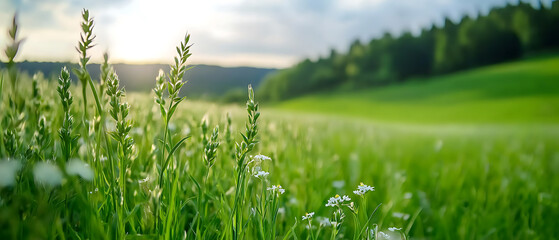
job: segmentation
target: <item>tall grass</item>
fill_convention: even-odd
[[[285,190],[281,185],[269,184],[268,173],[262,169],[270,157],[250,154],[257,148],[259,109],[252,87],[248,86],[247,123],[240,142],[234,143],[231,117],[226,118],[226,148],[220,148],[219,123],[209,132],[209,118],[203,118],[199,126],[201,133],[188,150],[183,145],[192,135],[178,133],[173,118],[185,98],[180,95],[188,59],[191,55],[188,34],[177,48],[177,55],[167,75],[161,71],[155,82],[155,102],[161,118],[157,120],[150,111],[147,122],[137,125],[132,119],[140,117],[131,113],[131,106],[126,101],[126,92],[120,85],[117,74],[108,62],[108,54],[104,55],[99,84],[93,81],[87,69],[89,59],[88,50],[94,46],[93,21],[88,10],[82,10],[82,31],[77,49],[80,57],[80,67],[73,70],[81,85],[81,111],[75,108],[71,75],[65,67],[61,71],[57,83],[58,101],[54,101],[53,95],[42,94],[38,75],[32,79],[31,101],[22,100],[23,109],[15,105],[17,93],[28,89],[16,86],[19,81],[14,60],[19,44],[16,38],[17,25],[15,18],[10,33],[12,44],[6,49],[11,89],[7,104],[2,100],[2,108],[9,110],[2,115],[4,130],[1,155],[8,158],[2,161],[3,170],[7,175],[2,181],[2,207],[5,215],[14,218],[1,223],[6,227],[2,235],[9,238],[54,238],[123,239],[127,238],[190,239],[271,239],[296,235],[291,228],[291,235],[277,231],[279,210]],[[148,132],[149,137],[136,141],[132,135],[132,130]],[[94,106],[88,105],[88,94],[94,97]],[[42,227],[37,231],[27,231],[35,225]],[[82,121],[75,122],[75,115],[81,115]],[[58,129],[58,139],[53,136],[53,129]],[[92,106],[95,114],[92,118],[88,113]],[[334,239],[339,230],[337,226],[332,235]],[[26,208],[28,203],[39,207]],[[30,148],[25,148],[26,143],[32,143]],[[2,97],[4,92],[2,75]]]
[[[69,70],[62,68],[57,81],[18,74],[16,80],[4,81],[6,73],[0,75],[1,104],[0,189],[0,238],[5,239],[385,239],[405,239],[409,237],[443,239],[485,238],[489,239],[516,238],[552,238],[558,231],[541,223],[552,222],[558,216],[556,161],[557,142],[540,134],[530,142],[511,142],[510,138],[475,136],[458,138],[442,134],[435,139],[407,132],[381,130],[367,124],[303,119],[296,116],[281,116],[272,112],[262,113],[252,87],[248,87],[248,100],[245,109],[218,107],[191,103],[180,95],[180,88],[189,86],[183,79],[190,55],[189,34],[177,47],[177,55],[168,73],[161,72],[156,78],[153,96],[126,93],[106,54],[101,69],[101,78],[98,83],[87,76],[88,50],[93,44],[93,20],[85,9],[82,13],[82,40],[78,46],[81,64],[76,73],[82,86],[74,86]],[[16,96],[30,96],[14,104]],[[93,96],[95,103],[88,103],[87,96]]]

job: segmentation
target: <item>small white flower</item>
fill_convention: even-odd
[[[145,179],[142,179],[137,182],[141,183],[145,183],[149,181],[150,179],[148,175]]]
[[[310,221],[314,215],[314,212],[310,212],[312,213],[306,213],[303,217],[302,215],[302,220],[306,220],[308,219]]]
[[[383,232],[378,232],[381,238],[386,239],[390,239],[390,236],[387,234]]]
[[[289,204],[295,205],[298,204],[298,200],[294,197],[291,197],[289,200]]]
[[[335,188],[341,189],[342,188],[345,186],[345,181],[341,180],[337,181],[332,182],[332,186]]]
[[[316,229],[316,227],[311,225],[306,225],[305,228],[308,229]]]
[[[169,123],[168,128],[169,131],[174,132],[176,129],[176,125],[173,123]]]
[[[34,167],[33,172],[35,179],[37,182],[52,186],[57,186],[62,184],[63,177],[62,173],[57,166],[46,162],[38,162]]]
[[[396,218],[400,218],[404,220],[408,220],[410,216],[409,214],[406,214],[398,212],[395,212],[391,215]]]
[[[82,156],[87,154],[87,145],[83,144],[84,145],[80,145],[78,151],[79,155],[83,155]],[[80,139],[81,141],[81,138]]]
[[[411,199],[413,195],[411,192],[406,192],[404,195],[404,199]]]
[[[7,159],[5,160],[0,161],[0,187],[11,186],[15,185],[15,178],[17,174],[21,167],[21,163],[19,162],[20,161]]]
[[[269,161],[273,160],[271,158],[264,155],[259,154],[255,156],[251,156],[251,160],[246,164],[249,165],[253,163],[255,164],[252,166],[259,166],[262,162],[267,160]]]
[[[93,180],[94,176],[94,172],[93,171],[88,164],[78,159],[74,158],[69,161],[66,165],[66,170],[69,175],[77,175],[84,179],[89,181]]]
[[[132,129],[131,132],[132,134],[139,135],[143,135],[144,133],[143,128],[136,127]]]
[[[374,229],[371,229],[367,228],[367,229],[369,233],[369,238],[372,238],[370,239],[374,238],[375,234],[374,236]]]
[[[344,202],[347,201],[351,201],[351,199],[346,195],[345,195],[342,197],[338,194],[333,197],[330,198],[325,206],[329,207],[333,207],[338,206]]]
[[[354,202],[350,202],[350,205],[349,203],[348,208],[352,210],[352,211],[356,211]]]
[[[327,227],[332,225],[329,218],[323,217],[317,217],[317,219],[320,225],[324,227]]]
[[[258,178],[262,177],[263,178],[267,177],[269,174],[269,172],[262,171],[258,171],[255,175],[254,173],[254,177]]]
[[[255,216],[256,214],[256,209],[255,208],[251,208],[250,210],[250,214],[251,216]]]
[[[183,129],[182,134],[185,135],[190,135],[191,131],[190,127],[188,125],[184,125],[186,126],[183,126]]]
[[[283,189],[281,185],[271,185],[273,186],[266,189],[273,192],[276,192],[280,194],[284,194],[285,193],[285,189]]]
[[[401,229],[403,228],[390,227],[387,229],[392,232],[397,231],[403,230]]]
[[[272,159],[270,157],[263,155],[259,154],[255,156],[254,155],[253,159],[259,161],[263,161],[267,160],[271,161]]]
[[[375,190],[374,187],[369,186],[364,184],[362,182],[358,185],[357,190],[353,191],[354,194],[362,196],[363,195],[367,192],[369,191],[373,191]]]

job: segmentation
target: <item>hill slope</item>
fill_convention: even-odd
[[[276,70],[274,69],[247,67],[224,67],[208,65],[196,65],[185,74],[185,80],[189,81],[181,93],[190,97],[211,96],[219,96],[231,89],[238,88],[244,89],[250,84],[256,88],[266,75]],[[169,66],[164,64],[114,64],[113,66],[118,75],[122,85],[129,91],[139,91],[143,92],[150,91],[154,86],[159,69],[163,69],[165,72],[169,72]],[[60,69],[64,66],[71,68],[78,66],[76,64],[55,62],[31,62],[25,61],[18,64],[18,68],[22,71],[32,74],[41,71],[47,76],[56,76],[60,73]],[[91,64],[87,66],[94,80],[99,79],[99,64]],[[72,76],[73,80],[77,81],[76,77]]]
[[[418,79],[398,85],[354,91],[333,91],[310,95],[276,104],[277,108],[316,113],[320,113],[355,116],[379,121],[431,123],[559,123],[559,55],[553,55],[496,65],[439,77],[423,79]]]

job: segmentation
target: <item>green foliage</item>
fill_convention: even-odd
[[[16,95],[17,83],[18,83],[17,79],[17,75],[18,71],[14,60],[19,50],[22,40],[18,38],[18,34],[17,15],[14,15],[10,29],[8,31],[9,39],[10,43],[6,47],[4,52],[8,60],[6,67],[7,67],[8,74],[12,88],[12,93]],[[14,95],[14,101],[17,101]]]
[[[78,140],[79,136],[75,135],[73,132],[73,128],[74,122],[72,114],[70,112],[70,108],[73,102],[73,98],[71,93],[69,89],[71,84],[70,75],[67,69],[63,68],[61,71],[60,76],[58,82],[58,88],[57,90],[60,97],[64,114],[64,117],[62,122],[62,126],[59,131],[59,135],[61,140],[61,145],[64,163],[65,163],[75,154]]]
[[[95,39],[95,35],[93,35],[93,30],[94,24],[93,19],[89,17],[89,11],[83,8],[82,15],[82,20],[81,27],[82,31],[80,35],[80,40],[76,49],[80,55],[80,62],[79,64],[80,68],[73,69],[73,71],[77,76],[80,81],[82,86],[83,104],[83,120],[85,123],[88,119],[87,102],[87,86],[89,81],[91,81],[91,77],[86,67],[90,59],[86,51],[93,47],[93,40]]]
[[[417,37],[406,31],[396,38],[387,33],[381,38],[371,40],[368,45],[357,41],[353,42],[346,54],[339,54],[332,49],[330,56],[313,61],[306,59],[290,68],[282,70],[266,78],[259,89],[265,99],[276,101],[290,98],[326,89],[330,89],[338,87],[354,89],[364,86],[379,86],[426,76],[448,73],[470,68],[512,60],[528,53],[558,47],[559,40],[556,28],[559,23],[557,16],[558,3],[553,3],[552,8],[544,8],[536,9],[527,3],[521,2],[516,5],[509,5],[491,10],[487,16],[479,15],[475,20],[465,15],[457,24],[447,18],[442,27],[433,26],[429,29],[424,29]]]

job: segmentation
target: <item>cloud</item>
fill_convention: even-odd
[[[422,28],[430,27],[433,23],[441,25],[446,16],[456,21],[466,14],[476,16],[479,12],[486,14],[492,6],[502,6],[513,0],[367,0],[217,0],[210,1],[148,0],[102,0],[98,1],[80,0],[61,1],[55,0],[0,1],[0,14],[1,23],[8,23],[12,12],[18,9],[22,36],[27,37],[20,59],[48,60],[54,56],[59,56],[57,60],[78,60],[74,48],[79,38],[80,10],[88,7],[96,22],[97,46],[92,51],[93,61],[99,61],[102,51],[109,49],[115,61],[124,62],[169,62],[174,54],[174,47],[182,38],[187,30],[192,36],[194,61],[213,61],[228,65],[248,64],[257,66],[267,62],[273,67],[286,67],[303,58],[313,58],[328,54],[330,47],[344,52],[355,38],[366,42],[387,32],[397,35],[404,31],[419,33]],[[6,36],[0,34],[0,42],[5,42]]]
[[[8,23],[7,19],[11,20],[13,13],[18,13],[19,36],[25,39],[16,60],[28,59],[42,61],[65,61],[77,59],[74,48],[79,39],[80,24],[81,18],[80,13],[83,7],[90,9],[91,11],[103,9],[104,10],[116,7],[129,1],[127,0],[109,0],[91,1],[79,0],[69,1],[47,0],[14,0],[0,3],[0,8],[4,9],[0,15],[0,20],[4,23]],[[100,17],[101,21],[96,21],[97,25],[107,23],[108,17]],[[7,42],[7,35],[3,34],[0,37],[0,42]],[[1,24],[0,29],[7,29],[9,25]],[[101,52],[98,48],[93,52]],[[101,56],[94,58],[99,60]]]

